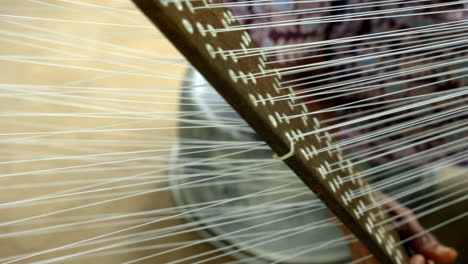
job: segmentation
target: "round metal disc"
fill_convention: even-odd
[[[197,114],[183,118],[194,120],[181,123],[180,127],[189,127],[179,131],[179,145],[174,147],[171,176],[171,184],[181,186],[174,189],[173,194],[178,206],[185,206],[190,213],[188,217],[190,221],[197,221],[200,227],[198,231],[206,240],[248,263],[318,263],[322,264],[333,263],[344,263],[350,261],[350,253],[347,242],[341,239],[343,235],[340,229],[333,223],[329,221],[330,216],[328,210],[282,162],[278,162],[268,168],[245,171],[243,167],[254,165],[258,161],[272,160],[273,153],[269,148],[265,147],[234,155],[232,153],[240,151],[242,142],[261,142],[258,137],[200,75],[193,71],[188,76],[194,89],[183,91],[180,109],[181,113],[196,111]],[[233,148],[218,149],[214,147],[208,151],[201,152],[202,148],[194,149],[194,140],[200,140],[207,151],[209,143],[226,142],[233,142]],[[213,202],[226,201],[225,203],[202,210],[193,210],[212,204]],[[288,183],[293,183],[287,187],[270,193],[265,191]],[[196,126],[200,122],[214,125],[205,127]],[[207,179],[204,184],[190,183],[202,179]],[[229,153],[229,159],[219,158],[211,162],[216,157],[226,157]],[[229,124],[236,124],[236,128],[230,127]],[[238,124],[244,124],[243,128],[238,128]],[[333,240],[339,241],[335,243],[326,243]]]

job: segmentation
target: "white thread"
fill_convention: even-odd
[[[306,126],[310,125],[309,124],[307,116],[302,116],[301,119],[302,120],[304,125]],[[301,113],[306,113],[303,111],[301,111]]]
[[[236,76],[234,71],[230,69],[229,68],[228,72],[232,80],[236,83],[238,82],[237,76]]]
[[[325,179],[326,177],[326,172],[322,166],[319,166],[317,169],[318,172],[322,179]]]
[[[318,135],[320,134],[314,134],[315,139],[316,137],[317,142],[321,143],[322,141],[320,136]]]
[[[264,68],[260,63],[256,65],[258,66],[260,72],[263,73],[264,73]],[[278,93],[278,90],[277,91]]]
[[[211,33],[212,37],[216,37],[217,35],[217,33],[214,27],[210,24],[207,25],[207,30]]]
[[[380,226],[377,230],[377,231],[382,238],[386,237],[383,235],[385,234],[383,228],[381,227]]]
[[[246,46],[249,46],[250,43],[248,41],[245,36],[247,34],[243,34],[242,33],[241,38],[243,42],[243,44],[244,42]],[[246,33],[248,32],[243,32]]]
[[[257,84],[257,81],[254,75],[252,75],[254,74],[250,72],[249,75],[251,81],[255,84]],[[273,98],[271,98],[270,102],[272,104],[274,103]],[[271,95],[269,96],[271,97]]]
[[[322,171],[321,167],[317,167],[319,168],[316,168],[317,174],[319,174],[319,176],[323,179],[325,179],[326,178],[323,172]]]
[[[337,178],[336,178],[340,185],[343,185],[344,183],[341,175],[337,175]]]
[[[345,194],[347,199],[351,204],[352,199],[351,192],[352,191],[349,190],[345,191]]]
[[[287,101],[288,106],[289,104],[290,109],[294,111],[295,107],[294,106],[291,102]]]
[[[279,88],[280,86],[275,82],[274,81],[272,85],[274,89],[278,94],[280,93]],[[261,70],[263,70],[262,67]],[[259,66],[260,68],[260,65]]]
[[[376,221],[375,214],[372,212],[370,212],[369,215],[373,222],[375,222]]]
[[[368,216],[366,220],[370,227],[373,228],[374,226],[374,224],[371,218],[369,217]]]
[[[244,83],[244,84],[248,84],[248,80],[244,72],[243,71],[239,71],[238,74],[241,79]],[[259,93],[259,97],[261,96]],[[266,104],[265,102],[264,105]]]
[[[333,180],[333,181],[338,190],[342,187],[340,185],[336,178],[335,177]]]
[[[364,202],[361,200],[359,200],[358,203],[362,209],[364,213],[365,206]]]
[[[331,143],[332,141],[330,134],[328,132],[324,132],[327,142]]]
[[[260,56],[259,59],[259,61],[262,66],[262,68],[265,68],[266,67],[265,62],[266,60],[265,56]]]
[[[224,28],[228,29],[229,27],[229,26],[228,22],[224,19],[221,20],[221,21],[224,27]]]
[[[311,148],[308,146],[307,146],[303,149],[305,149],[310,159],[311,157],[312,159],[313,155]]]
[[[268,102],[272,105],[276,104],[275,103],[273,98],[270,93],[267,93],[266,95],[268,99]],[[252,74],[251,72],[250,74]]]
[[[231,19],[231,23],[236,21],[236,19],[234,17],[233,13],[229,10],[227,10],[226,13],[230,18]]]
[[[314,155],[318,155],[318,153],[316,148],[313,144],[311,147],[313,154]]]
[[[383,237],[382,239],[379,233],[374,233],[374,235],[376,239],[379,244],[382,244],[383,240]]]
[[[252,103],[255,107],[258,106],[258,103],[254,95],[253,94],[249,94],[249,98]]]
[[[344,205],[347,206],[349,204],[345,196],[342,194],[340,197]]]
[[[389,255],[393,255],[392,252],[392,251],[389,245],[387,244],[385,244],[385,248],[387,252]]]
[[[360,215],[358,211],[355,209],[352,210],[354,214],[356,219],[360,219]]]
[[[291,139],[290,144],[290,151],[286,154],[280,157],[276,154],[273,155],[273,157],[275,160],[279,160],[283,161],[293,156],[294,154],[295,141],[294,143]]]
[[[182,21],[182,23],[187,31],[191,34],[193,34],[194,31],[192,26],[190,22],[187,19],[183,18]]]
[[[292,138],[297,138],[297,136],[296,131],[292,130],[290,131]]]
[[[216,54],[214,49],[212,45],[208,43],[205,44],[206,49],[209,53],[212,59],[213,57],[213,59],[216,58]]]
[[[314,128],[320,128],[320,124],[317,118],[315,117],[312,118],[312,119],[315,126]]]
[[[191,4],[190,0],[185,0],[185,2],[187,6],[187,7],[191,13],[194,13],[195,12],[192,4]]]
[[[223,11],[223,15],[226,20],[228,20],[229,25],[231,23],[231,19],[228,13],[226,12],[228,11],[224,12]]]
[[[268,115],[268,117],[270,121],[273,126],[273,127],[277,128],[278,126],[278,124],[276,120],[272,115]]]
[[[303,133],[300,129],[296,129],[296,131],[298,135],[298,139],[302,140],[306,140],[305,139],[303,135]],[[290,123],[289,119],[286,119],[288,124]]]
[[[259,102],[263,103],[261,104],[265,106],[267,105],[265,98],[260,94],[258,94]],[[281,124],[281,121],[280,122]]]
[[[328,172],[324,166],[323,165],[322,163],[319,168],[320,168],[325,176],[326,174],[327,176]]]
[[[248,32],[245,31],[242,35],[242,37],[244,40],[246,44],[247,45],[251,45],[249,44],[253,41],[252,40]]]
[[[240,46],[244,51],[246,54],[248,51],[248,50],[245,44],[241,42],[240,45]]]
[[[283,113],[282,114],[282,119],[288,124],[290,124],[290,121],[288,117]]]
[[[205,37],[206,35],[206,31],[202,24],[200,22],[196,22],[196,26],[201,36]]]
[[[280,123],[283,123],[284,121],[281,116],[278,112],[276,112],[274,113],[276,117]]]
[[[173,2],[178,10],[181,11],[183,11],[183,6],[181,2],[179,1],[181,0],[173,0]]]
[[[396,250],[396,255],[397,259],[403,260],[401,259],[403,259],[402,254],[400,251],[401,250]]]
[[[238,61],[237,57],[231,49],[229,52],[230,56],[235,63],[239,62]]]
[[[336,154],[336,158],[337,157],[339,162],[342,163],[343,162],[343,158],[342,155]]]
[[[218,53],[220,54],[222,59],[226,61],[227,59],[226,54],[225,56],[224,50],[220,47],[216,48],[218,49]]]

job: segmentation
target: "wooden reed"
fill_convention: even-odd
[[[230,56],[225,55],[225,51],[251,49],[256,47],[246,31],[240,30],[218,33],[214,30],[238,25],[230,11],[224,8],[208,9],[195,9],[204,6],[203,2],[134,0],[137,5],[191,63],[264,140],[296,174],[364,244],[382,263],[404,263],[407,258],[402,247],[396,245],[398,239],[395,233],[386,231],[385,226],[375,227],[373,225],[386,219],[379,206],[364,213],[365,206],[376,203],[371,193],[350,200],[352,190],[367,188],[367,183],[358,178],[346,182],[341,179],[358,173],[352,165],[346,163],[339,150],[335,148],[327,132],[321,132],[318,119],[306,117],[289,119],[285,117],[299,115],[308,112],[306,107],[294,107],[291,100],[273,101],[273,97],[287,97],[292,90],[279,89],[281,75],[259,76],[253,74],[273,70],[265,64],[265,56],[246,56],[238,59],[234,54]],[[336,163],[347,164],[337,171],[330,171],[329,164]],[[304,131],[318,131],[313,136],[295,138]],[[319,152],[315,149],[334,148],[334,152]]]

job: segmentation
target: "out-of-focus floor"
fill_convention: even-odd
[[[0,101],[0,175],[0,203],[11,203],[37,197],[55,194],[58,198],[4,205],[0,209],[0,222],[9,224],[0,225],[0,258],[37,252],[106,234],[141,223],[136,217],[127,217],[129,223],[115,226],[113,221],[96,222],[92,225],[85,222],[101,217],[154,210],[173,206],[169,191],[150,193],[157,188],[164,187],[164,183],[137,185],[149,180],[128,180],[124,183],[136,186],[118,189],[122,182],[102,185],[110,191],[59,197],[61,191],[68,190],[86,191],[79,188],[90,184],[158,170],[161,177],[165,177],[164,167],[167,163],[168,148],[176,139],[176,122],[168,119],[175,117],[181,77],[186,69],[186,64],[176,64],[170,61],[181,57],[177,52],[136,9],[122,12],[54,1],[43,1],[44,5],[24,1],[6,0],[2,2],[2,13],[30,18],[3,17],[0,21],[0,51],[2,55],[0,79],[1,92]],[[90,259],[67,260],[66,263],[117,263],[145,256],[156,251],[143,250],[127,253],[97,254]],[[211,246],[200,245],[148,260],[148,263],[163,263],[202,252]],[[91,250],[99,246],[111,245],[115,241],[47,254],[19,261],[23,263]],[[152,225],[117,234],[120,236],[182,223],[180,219]],[[197,235],[190,233],[162,240],[166,243],[198,239]],[[122,1],[93,2],[115,8],[128,9],[131,5]],[[129,57],[168,58],[168,62],[159,63],[124,59]],[[82,217],[83,224],[69,229],[54,229],[49,226],[65,225]],[[115,199],[124,196],[130,197],[101,204],[97,203],[106,199]],[[131,24],[148,28],[128,28],[116,24]],[[154,245],[155,241],[137,243],[139,247]],[[88,87],[88,90],[76,90],[72,87]],[[126,119],[108,118],[125,115]],[[61,5],[59,12],[53,5]],[[62,156],[72,157],[64,159],[55,159]],[[85,57],[96,59],[90,60],[79,59]],[[169,88],[162,91],[153,88],[164,88]],[[123,250],[134,246],[117,248]]]

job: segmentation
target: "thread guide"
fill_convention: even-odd
[[[229,51],[249,50],[256,47],[245,30],[228,31],[229,26],[238,25],[230,11],[222,7],[211,9],[206,1],[201,2],[156,0],[133,0],[142,11],[243,118],[266,142],[303,182],[309,187],[382,263],[405,263],[406,256],[402,247],[396,245],[398,238],[393,230],[386,230],[384,225],[375,226],[387,218],[380,208],[366,209],[366,206],[376,204],[371,192],[351,199],[353,190],[369,188],[361,178],[357,177],[358,171],[342,157],[340,150],[318,152],[317,150],[334,146],[325,131],[301,137],[301,133],[320,129],[320,122],[315,118],[288,118],[288,116],[297,116],[308,110],[304,107],[294,106],[287,100],[274,101],[274,97],[290,95],[288,89],[279,89],[281,77],[276,74],[258,75],[266,71],[275,71],[265,64],[266,58],[262,56],[246,56],[238,57]],[[339,169],[331,169],[330,164],[341,164]],[[342,180],[351,177],[350,181]]]

